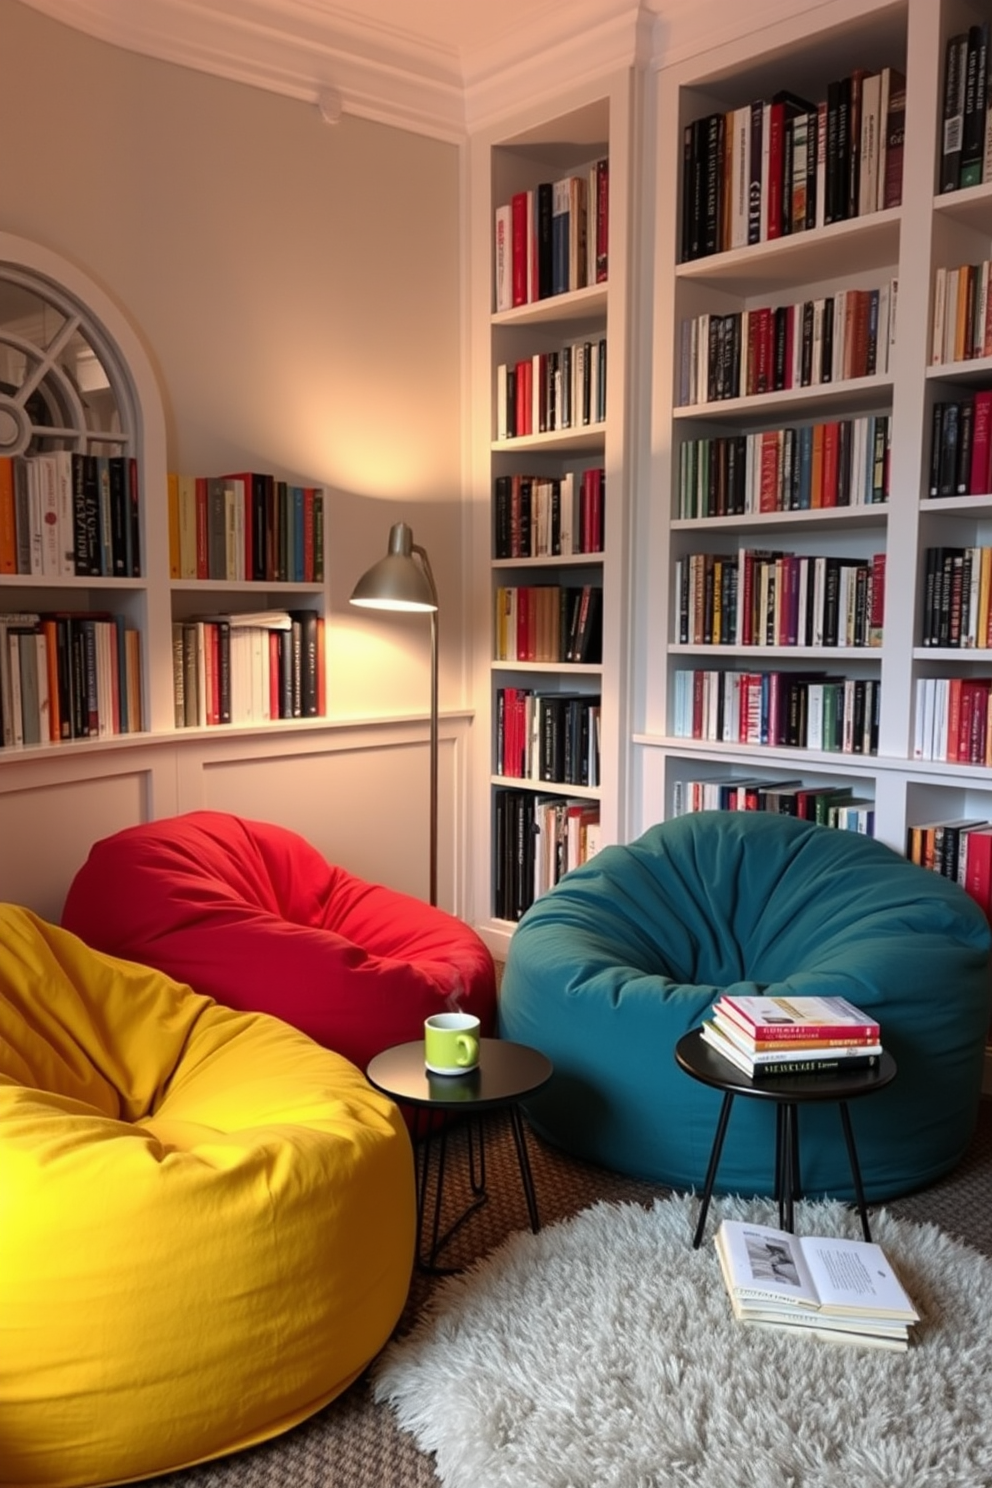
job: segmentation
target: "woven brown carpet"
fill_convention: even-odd
[[[204,1466],[151,1480],[160,1488],[438,1488],[431,1457],[421,1453],[395,1424],[389,1406],[374,1404],[365,1376],[310,1421],[268,1444]],[[992,1258],[992,1101],[983,1101],[978,1127],[967,1154],[954,1173],[926,1191],[889,1204],[890,1212],[919,1222],[931,1222]],[[489,1200],[455,1236],[444,1256],[445,1262],[465,1264],[502,1242],[513,1230],[527,1228],[527,1214],[509,1125],[495,1117],[488,1126],[486,1152]],[[529,1145],[542,1224],[567,1218],[597,1200],[647,1202],[667,1191],[659,1186],[633,1181],[568,1157],[529,1135]],[[458,1186],[465,1167],[459,1133],[454,1133],[449,1147],[444,1206],[456,1215],[464,1205],[468,1191]],[[400,1329],[408,1327],[437,1280],[417,1272]]]

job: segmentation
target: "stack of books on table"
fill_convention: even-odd
[[[879,1244],[860,1240],[797,1235],[755,1223],[724,1219],[714,1239],[723,1276],[735,1317],[747,1325],[798,1332],[830,1342],[900,1351],[908,1349],[911,1328],[920,1318]]]
[[[879,1023],[841,996],[776,997],[723,995],[712,1007],[710,1017],[702,1024],[702,1039],[754,1080],[784,1075],[841,1073],[878,1068],[882,1052]]]

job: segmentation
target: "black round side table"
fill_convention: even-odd
[[[848,1106],[850,1100],[875,1093],[891,1083],[897,1073],[896,1061],[884,1050],[877,1067],[846,1072],[783,1076],[755,1080],[740,1070],[707,1043],[698,1027],[681,1037],[675,1047],[675,1060],[689,1076],[724,1093],[705,1179],[699,1216],[693,1242],[696,1249],[701,1242],[734,1096],[770,1100],[776,1105],[775,1196],[779,1205],[779,1227],[792,1232],[794,1200],[800,1196],[800,1183],[798,1107],[803,1104],[828,1101],[838,1104],[864,1238],[871,1239],[867,1210]]]
[[[417,1261],[422,1269],[436,1274],[450,1268],[438,1267],[438,1254],[467,1219],[487,1200],[483,1116],[497,1110],[508,1110],[532,1232],[540,1230],[538,1211],[519,1102],[542,1088],[553,1075],[553,1064],[542,1053],[525,1045],[497,1039],[480,1039],[478,1067],[457,1075],[440,1075],[426,1070],[422,1038],[384,1050],[370,1061],[366,1073],[371,1085],[398,1102],[414,1108],[413,1140],[419,1156],[417,1168]],[[443,1234],[439,1231],[447,1144],[448,1122],[442,1122],[438,1134],[437,1174],[430,1246],[425,1257],[423,1250],[424,1213],[436,1113],[457,1113],[470,1118],[468,1126],[469,1177],[474,1200]]]

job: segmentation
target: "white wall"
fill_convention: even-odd
[[[143,341],[157,372],[166,409],[169,467],[200,475],[253,467],[327,489],[330,499],[329,582],[330,586],[329,707],[332,719],[426,713],[428,694],[428,630],[423,618],[392,622],[351,611],[347,601],[356,578],[384,552],[390,523],[402,517],[430,552],[442,602],[441,709],[463,707],[460,456],[459,154],[456,146],[347,116],[330,128],[313,106],[130,53],[84,35],[11,0],[0,0],[0,140],[0,229],[37,241],[78,265],[119,304]],[[355,837],[364,799],[390,800],[391,750],[371,750],[339,790],[329,764],[328,792]],[[421,876],[395,863],[396,842],[362,866],[373,875],[416,888]],[[451,885],[455,849],[443,844],[448,860],[441,877]],[[278,807],[256,797],[256,815],[278,816]],[[419,861],[427,847],[417,841],[405,849]],[[57,896],[38,893],[49,913]]]

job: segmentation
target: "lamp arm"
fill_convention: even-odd
[[[435,607],[431,614],[431,669],[429,762],[430,773],[429,823],[430,831],[429,854],[429,901],[432,906],[437,904],[438,882],[439,738],[439,658],[438,635],[438,599],[437,590],[429,558],[425,548],[417,544],[412,544],[412,551],[419,557],[425,573]]]
[[[437,589],[428,554],[425,548],[419,544],[413,543],[410,548],[420,559],[426,575],[434,604],[438,605],[438,596]]]

